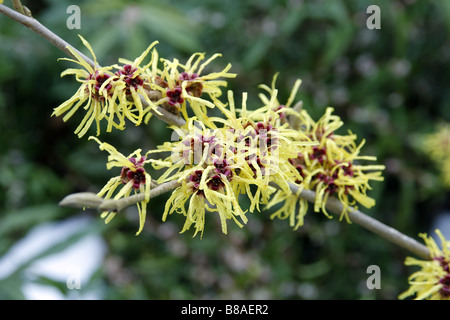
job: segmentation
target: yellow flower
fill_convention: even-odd
[[[420,147],[436,165],[437,165],[441,172],[442,181],[444,186],[450,187],[450,124],[446,123],[440,123],[435,131],[435,132],[427,134],[422,137]]]
[[[136,235],[140,234],[145,223],[146,215],[146,207],[150,199],[151,177],[144,169],[144,165],[150,162],[146,157],[141,155],[141,149],[138,149],[126,157],[110,144],[100,142],[96,137],[89,137],[89,140],[93,139],[98,143],[100,150],[105,150],[109,153],[107,165],[108,170],[114,167],[121,167],[120,175],[111,178],[103,188],[99,191],[97,195],[106,199],[112,198],[116,200],[130,195],[132,191],[144,194],[144,200],[137,204],[139,215],[140,225]],[[105,223],[110,222],[115,216],[117,212],[110,211],[101,213],[101,217],[105,219]],[[121,190],[114,195],[115,191],[121,186]]]
[[[100,121],[109,113],[116,113],[117,106],[113,97],[115,92],[113,83],[114,75],[111,71],[111,67],[99,67],[94,53],[91,46],[83,37],[79,36],[94,58],[95,68],[91,67],[77,52],[70,47],[68,47],[77,60],[66,58],[62,58],[59,60],[65,60],[77,63],[86,69],[68,69],[61,73],[61,77],[70,74],[75,75],[76,80],[82,84],[77,91],[71,98],[53,110],[52,116],[59,116],[66,113],[62,121],[67,121],[81,107],[85,104],[83,108],[87,110],[85,116],[74,132],[81,138],[86,133],[95,120],[97,127],[97,136],[100,132]],[[122,129],[122,121],[118,124],[113,122],[111,118],[111,125]]]
[[[445,186],[450,187],[450,156],[444,160],[442,166],[442,179]]]
[[[177,59],[170,60],[159,58],[158,52],[153,48],[150,61],[145,65],[141,66],[145,58],[158,41],[153,42],[140,56],[133,61],[119,58],[120,65],[104,67],[99,66],[91,46],[84,38],[80,36],[83,43],[88,49],[94,58],[95,67],[90,66],[76,51],[68,47],[77,60],[61,58],[81,65],[84,69],[69,69],[63,72],[60,76],[74,75],[81,85],[77,91],[71,98],[54,109],[53,115],[58,116],[65,114],[63,120],[67,122],[82,106],[87,112],[75,132],[80,137],[86,134],[94,121],[97,126],[97,135],[100,135],[100,123],[103,119],[107,120],[107,132],[111,132],[113,127],[121,130],[125,129],[125,119],[129,120],[137,126],[143,121],[147,123],[158,106],[162,106],[169,111],[175,114],[181,113],[185,120],[189,119],[187,105],[191,108],[197,119],[209,126],[214,126],[207,115],[207,109],[215,107],[215,103],[204,98],[205,93],[214,101],[222,94],[222,87],[227,86],[227,81],[219,78],[234,78],[236,74],[228,72],[232,66],[228,64],[221,72],[205,73],[204,69],[221,54],[215,54],[204,62],[205,53],[194,53],[185,64],[181,64]],[[163,65],[161,70],[157,64],[160,59]],[[149,105],[144,108],[141,98]],[[114,74],[111,69],[118,69]]]
[[[270,209],[276,205],[281,204],[281,207],[273,213],[271,214],[270,218],[272,219],[276,218],[282,220],[289,219],[289,225],[296,230],[304,224],[304,218],[307,213],[308,208],[308,204],[307,200],[298,197],[303,188],[301,187],[295,195],[291,193],[284,192],[283,190],[278,190],[266,205],[266,209]]]
[[[343,205],[341,220],[344,216],[349,223],[350,221],[347,214],[349,207],[359,203],[369,209],[375,205],[375,201],[367,195],[367,191],[371,189],[370,180],[382,181],[381,171],[385,167],[381,165],[362,165],[359,161],[375,161],[377,157],[367,156],[361,156],[360,151],[365,143],[364,139],[358,146],[355,142],[357,138],[355,134],[338,135],[334,132],[341,127],[342,123],[339,117],[332,115],[333,109],[327,108],[325,114],[316,122],[311,119],[304,109],[301,113],[302,120],[301,125],[313,141],[319,142],[317,146],[305,148],[305,152],[292,160],[303,176],[303,188],[316,191],[316,197],[314,205],[314,211],[321,211],[329,218],[325,206],[329,196],[336,195]]]
[[[144,67],[139,66],[157,42],[153,42],[134,62],[119,58],[119,62],[124,63],[122,66],[116,65],[105,67],[99,67],[92,46],[80,35],[83,44],[88,48],[94,59],[95,67],[90,66],[76,51],[68,47],[77,60],[65,58],[59,59],[70,61],[81,65],[85,69],[66,69],[60,76],[75,75],[76,79],[81,85],[75,94],[68,100],[55,109],[52,115],[57,116],[64,114],[63,121],[67,121],[82,107],[87,110],[85,116],[75,131],[79,137],[84,136],[95,120],[97,127],[97,135],[100,135],[100,121],[106,118],[108,125],[106,131],[111,132],[113,127],[121,130],[125,129],[125,118],[139,126],[145,114],[151,115],[150,110],[155,110],[157,104],[150,99],[148,95],[151,88],[150,80],[147,69],[156,65],[157,55],[156,49],[152,54],[152,60]],[[147,102],[148,107],[144,109],[141,101],[141,97]],[[111,71],[114,67],[119,70],[115,74]]]
[[[114,68],[118,69],[115,80],[115,85],[120,88],[118,99],[122,108],[131,111],[124,114],[137,126],[140,125],[144,115],[148,113],[147,122],[151,115],[150,110],[156,110],[156,104],[150,99],[148,95],[151,88],[151,84],[148,72],[148,67],[156,65],[158,57],[156,49],[153,50],[150,62],[146,65],[141,67],[140,65],[153,47],[159,42],[155,40],[140,56],[133,61],[131,61],[124,59],[118,59],[122,66],[114,65]],[[148,105],[144,111],[140,96],[144,98]],[[134,106],[137,110],[132,110]]]
[[[384,165],[363,165],[358,162],[365,160],[374,161],[376,157],[362,156],[358,155],[365,141],[356,146],[356,136],[350,132],[346,135],[339,135],[335,133],[343,124],[340,118],[333,114],[333,108],[327,108],[324,115],[317,121],[313,120],[306,110],[300,110],[303,103],[299,102],[292,106],[301,81],[297,80],[294,85],[286,104],[282,104],[275,98],[277,90],[274,85],[278,75],[275,76],[270,87],[262,84],[260,88],[264,89],[270,95],[259,94],[262,101],[278,114],[279,122],[285,124],[289,130],[301,132],[311,140],[311,144],[305,146],[286,161],[298,172],[296,176],[292,175],[290,182],[298,186],[297,194],[293,194],[285,188],[278,190],[267,204],[267,210],[278,204],[282,205],[272,214],[270,218],[288,219],[291,226],[295,229],[303,225],[309,202],[298,196],[303,189],[315,191],[316,195],[314,206],[316,212],[322,211],[328,217],[332,218],[327,212],[325,206],[329,196],[336,195],[343,205],[341,220],[344,216],[349,221],[347,213],[350,206],[357,202],[369,208],[375,204],[374,200],[366,195],[371,188],[369,184],[370,180],[383,180],[380,170],[384,169]]]
[[[424,234],[419,235],[424,241],[430,252],[431,260],[419,260],[408,256],[405,260],[405,265],[409,266],[414,265],[419,266],[421,269],[412,274],[408,279],[410,286],[408,290],[399,295],[399,299],[404,299],[408,297],[413,297],[417,300],[450,300],[450,241],[445,239],[440,230],[435,230],[441,242],[441,249],[436,243],[434,239]]]
[[[169,60],[162,59],[164,67],[158,76],[154,77],[153,88],[160,91],[164,98],[159,103],[164,102],[167,109],[173,113],[177,114],[181,112],[185,120],[188,120],[187,103],[199,120],[210,126],[212,124],[206,114],[208,108],[215,108],[214,103],[202,97],[206,93],[211,99],[215,99],[220,96],[222,92],[221,87],[227,86],[227,81],[223,80],[219,80],[219,78],[234,78],[236,74],[228,72],[232,64],[228,64],[222,71],[207,74],[203,74],[204,68],[221,54],[215,54],[204,62],[200,63],[205,59],[205,53],[194,53],[185,64],[181,64],[178,59]]]
[[[424,136],[422,140],[422,147],[425,152],[427,152],[429,157],[434,161],[438,162],[450,157],[450,124],[446,123],[440,123],[435,131]]]
[[[247,219],[238,202],[238,196],[241,189],[240,185],[245,180],[246,170],[235,162],[235,153],[227,153],[225,140],[226,132],[222,129],[207,129],[203,123],[190,119],[183,128],[173,128],[179,133],[180,141],[167,142],[151,153],[162,152],[171,152],[170,156],[162,160],[151,160],[155,169],[167,168],[165,172],[159,177],[158,182],[164,182],[176,180],[182,184],[175,190],[167,202],[163,216],[164,222],[168,215],[174,212],[182,214],[186,217],[186,221],[181,232],[186,232],[193,224],[195,228],[194,236],[199,232],[203,234],[206,212],[217,212],[220,219],[223,233],[227,233],[226,220],[233,219],[238,226],[242,227],[242,223],[246,223]]]
[[[255,208],[259,210],[259,205],[266,203],[275,190],[271,183],[278,185],[286,192],[290,191],[288,182],[300,180],[301,177],[295,167],[288,160],[302,151],[304,147],[312,144],[307,136],[298,131],[289,129],[280,123],[279,114],[273,110],[277,92],[275,91],[269,102],[265,106],[254,111],[248,111],[246,105],[247,94],[243,93],[242,109],[237,112],[232,91],[228,91],[228,106],[218,101],[216,105],[226,115],[226,119],[210,117],[212,125],[209,129],[206,124],[191,118],[183,128],[175,129],[182,141],[166,143],[158,148],[158,152],[165,151],[171,152],[171,156],[161,161],[152,161],[156,169],[167,168],[158,181],[163,182],[176,179],[182,184],[173,193],[166,205],[164,219],[174,211],[187,216],[183,232],[194,223],[197,232],[203,232],[206,211],[218,211],[222,224],[222,231],[226,232],[226,219],[232,219],[241,226],[236,217],[240,217],[243,222],[247,220],[237,200],[239,194],[246,194],[250,201],[249,211],[253,212]],[[184,207],[188,204],[188,210]]]
[[[247,196],[254,199],[250,211],[256,206],[259,211],[259,203],[266,204],[270,196],[275,190],[270,184],[275,184],[285,192],[290,193],[289,184],[302,179],[295,167],[288,160],[295,157],[307,147],[318,144],[312,141],[301,131],[290,129],[287,123],[282,123],[281,111],[276,108],[278,91],[274,90],[262,107],[251,111],[247,109],[247,94],[243,92],[242,109],[236,110],[232,91],[228,91],[228,106],[219,102],[215,103],[227,118],[210,118],[215,122],[221,122],[227,130],[236,132],[238,140],[245,142],[238,154],[239,163],[249,165],[253,172],[253,178],[247,183],[258,186],[253,196],[248,188]]]
[[[233,175],[230,170],[230,174],[221,173],[217,165],[207,166],[205,170],[201,165],[184,171],[184,175],[180,178],[182,185],[176,189],[166,203],[163,219],[164,222],[168,214],[175,212],[181,213],[187,218],[181,233],[187,231],[194,223],[195,231],[194,236],[199,232],[203,234],[206,212],[217,212],[220,219],[223,233],[227,235],[227,227],[226,220],[233,219],[238,226],[242,228],[243,224],[237,219],[239,217],[244,224],[248,221],[238,202],[236,193],[233,189]],[[189,199],[188,209],[186,212],[185,205]]]
[[[258,87],[268,92],[269,96],[264,95],[266,94],[261,93],[258,95],[263,103],[266,105],[272,105],[274,109],[272,109],[278,113],[282,122],[286,122],[289,115],[293,113],[297,113],[297,109],[302,106],[302,102],[300,101],[293,106],[294,100],[297,93],[302,82],[301,79],[297,79],[294,84],[290,94],[286,103],[284,104],[280,103],[277,98],[273,101],[271,101],[271,97],[276,96],[277,88],[276,90],[275,84],[279,74],[277,72],[274,76],[270,87],[264,84],[262,84]],[[292,129],[298,129],[293,127]]]

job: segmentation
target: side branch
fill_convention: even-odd
[[[68,48],[69,47],[80,55],[90,66],[94,68],[96,67],[94,61],[86,56],[50,30],[45,27],[37,20],[30,16],[25,15],[14,10],[4,5],[0,4],[0,12],[12,19],[20,23],[49,41],[61,50],[76,60],[76,58]],[[156,110],[150,110],[156,117],[170,125],[182,126],[186,122],[181,118],[171,113],[160,107],[157,107]],[[145,108],[149,105],[141,95],[141,102]],[[148,96],[152,99],[151,95]]]
[[[420,257],[426,259],[430,259],[430,253],[428,248],[414,239],[404,234],[393,228],[388,226],[358,210],[354,209],[347,212],[351,221],[367,229],[397,245],[406,249]],[[93,208],[102,211],[114,211],[119,212],[127,207],[138,203],[144,200],[144,194],[139,194],[117,200],[111,199],[102,199],[93,193],[83,192],[69,195],[64,198],[59,204],[60,206],[82,208]],[[178,181],[172,181],[160,185],[151,190],[150,198],[152,198],[172,190],[180,185]],[[326,204],[326,208],[331,212],[337,215],[342,214],[343,206],[338,199],[330,197]],[[314,191],[308,190],[303,190],[299,196],[310,202],[314,203],[316,195]],[[290,187],[293,193],[298,193],[298,187],[291,183]]]
[[[423,258],[430,259],[430,254],[428,248],[415,240],[384,224],[366,215],[358,210],[350,210],[348,214],[351,221],[410,251]],[[16,11],[4,5],[0,4],[0,12],[12,19],[22,24],[31,30],[40,35],[71,57],[75,58],[68,48],[69,47],[76,51],[86,62],[94,68],[96,67],[94,61],[87,57],[54,33],[41,24],[26,11],[23,6],[16,6],[21,12]],[[77,193],[66,196],[60,203],[61,206],[84,208],[95,208],[102,211],[120,211],[129,206],[140,202],[144,200],[144,196],[140,194],[117,200],[100,198],[93,193]],[[186,123],[183,119],[174,115],[159,106],[155,111],[151,111],[156,117],[170,125],[174,125],[180,127]],[[152,189],[150,197],[154,197],[163,193],[170,191],[180,184],[175,181],[162,184]],[[326,207],[329,211],[339,215],[343,211],[343,206],[336,198],[329,198],[327,202]],[[315,192],[308,190],[303,190],[299,196],[310,202],[314,202],[315,196]],[[298,191],[298,187],[291,183],[290,188],[295,193]],[[147,102],[141,96],[142,106],[148,106]],[[21,1],[13,1],[17,4]]]
[[[389,226],[384,224],[360,211],[353,208],[348,210],[348,215],[351,221],[367,229],[393,243],[410,251],[420,257],[426,259],[430,259],[430,253],[428,248],[414,239]],[[329,197],[326,206],[327,210],[339,216],[343,211],[343,206],[339,200],[333,197]],[[300,193],[300,197],[310,202],[314,203],[316,195],[314,191],[308,190],[304,190]],[[293,193],[298,193],[298,186],[291,184],[290,187]]]
[[[150,112],[159,119],[165,122],[166,124],[181,127],[186,123],[184,119],[164,109],[157,105],[156,110],[151,108],[149,112]],[[143,96],[139,94],[140,99],[142,104],[145,107],[149,105]],[[149,94],[149,98],[154,101],[154,100],[158,99],[151,95],[153,94]]]
[[[37,20],[32,17],[25,15],[14,10],[4,5],[0,4],[0,12],[12,19],[22,24],[28,28],[46,39],[51,43],[64,52],[73,58],[77,58],[66,48],[69,47],[76,51],[86,62],[94,68],[95,64],[94,62],[64,40],[48,29],[44,26]]]
[[[81,192],[68,195],[59,202],[59,205],[63,207],[86,208],[98,209],[100,211],[112,211],[119,212],[127,207],[138,203],[144,201],[144,194],[139,194],[119,199],[104,199],[91,192]],[[150,193],[150,198],[153,198],[169,191],[179,186],[179,182],[175,181],[171,181],[162,184],[152,189]]]

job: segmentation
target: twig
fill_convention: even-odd
[[[358,210],[354,209],[349,209],[348,214],[351,221],[361,226],[395,244],[406,249],[420,257],[426,259],[430,259],[430,253],[428,248],[414,239],[404,234],[393,228],[388,226]],[[94,208],[103,211],[121,211],[127,207],[140,202],[144,200],[144,194],[139,194],[117,200],[111,199],[103,199],[92,193],[76,193],[67,196],[60,202],[60,206],[76,207],[81,208],[85,207]],[[160,185],[151,190],[151,198],[170,191],[179,186],[179,182],[172,181]],[[338,199],[330,197],[326,204],[326,209],[337,215],[342,214],[343,206]],[[308,201],[314,203],[316,195],[315,191],[307,190],[303,190],[299,196]],[[290,187],[293,193],[298,193],[298,186],[290,183]]]
[[[348,215],[351,221],[367,229],[393,243],[410,251],[420,257],[426,259],[430,259],[430,253],[428,248],[414,239],[404,234],[393,228],[388,226],[356,209],[353,208],[348,210]],[[329,197],[326,206],[327,210],[339,216],[343,211],[343,205],[339,200],[333,197]],[[314,191],[308,190],[303,190],[299,196],[308,201],[314,203],[316,195]],[[291,191],[294,193],[298,193],[298,188],[295,184],[290,184]]]
[[[410,251],[423,258],[430,259],[430,253],[427,247],[413,239],[390,227],[370,217],[358,210],[349,210],[348,214],[351,221]],[[94,62],[44,26],[35,19],[30,16],[25,15],[24,7],[20,3],[20,1],[14,1],[15,5],[22,13],[13,10],[0,3],[0,12],[25,26],[46,39],[71,57],[75,58],[68,48],[69,46],[74,50],[90,65],[95,68]],[[96,208],[103,211],[120,211],[129,206],[135,204],[144,200],[144,196],[139,194],[117,200],[100,198],[93,193],[77,193],[66,196],[60,203],[61,206],[80,207],[89,207]],[[167,111],[159,107],[155,111],[151,110],[153,114],[170,125],[182,126],[186,122],[181,118],[176,116]],[[180,185],[175,180],[155,187],[151,192],[151,198],[169,191]],[[341,214],[343,206],[336,198],[329,198],[326,205],[327,209],[335,214]],[[315,192],[308,190],[303,190],[299,196],[311,202],[314,202],[315,196]],[[299,188],[291,183],[291,190],[295,193]],[[141,100],[144,106],[149,106],[142,96]]]
[[[4,5],[0,4],[0,12],[12,19],[20,23],[49,41],[61,50],[76,60],[76,58],[68,48],[69,47],[77,52],[90,66],[94,68],[96,67],[94,61],[89,58],[68,43],[53,32],[45,27],[37,20],[20,13]],[[182,126],[185,122],[183,119],[158,106],[155,110],[150,110],[156,117],[170,125]],[[143,107],[147,107],[148,104],[144,98],[140,95],[141,100]]]
[[[63,207],[84,208],[88,208],[97,209],[101,211],[114,211],[119,212],[127,207],[138,203],[144,201],[144,194],[139,194],[115,200],[116,199],[104,199],[98,196],[94,193],[86,192],[81,192],[68,195],[60,201],[59,205]],[[177,181],[169,181],[171,182],[164,183],[152,189],[150,193],[150,198],[153,198],[169,191],[180,185]]]
[[[48,29],[44,26],[37,20],[32,17],[27,16],[12,9],[4,5],[0,4],[0,12],[12,19],[20,23],[28,28],[46,39],[51,43],[64,52],[70,56],[76,59],[76,57],[72,54],[68,48],[69,47],[76,51],[86,62],[94,68],[95,66],[94,62],[89,58],[80,52],[64,40]]]
[[[150,112],[159,119],[163,121],[169,125],[173,125],[179,127],[181,127],[186,123],[184,119],[158,106],[156,106],[156,109],[151,109]],[[149,105],[148,104],[142,95],[139,94],[140,100],[144,107]]]

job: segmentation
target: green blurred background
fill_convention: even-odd
[[[140,236],[134,236],[138,226],[136,210],[132,207],[105,226],[95,211],[60,208],[57,204],[66,194],[82,191],[98,191],[114,173],[105,168],[107,154],[98,150],[98,145],[73,135],[78,119],[66,123],[50,116],[53,109],[72,95],[79,86],[71,77],[60,78],[60,73],[72,64],[57,59],[65,56],[62,52],[20,24],[0,14],[0,299],[27,299],[46,295],[28,296],[26,288],[33,284],[58,292],[62,298],[129,299],[394,299],[408,287],[407,278],[413,269],[402,266],[408,253],[356,225],[341,223],[310,211],[302,228],[293,232],[286,221],[271,221],[267,212],[250,215],[247,227],[240,229],[230,222],[228,235],[222,234],[216,220],[208,219],[203,239],[192,237],[192,231],[179,235],[183,222],[182,217],[172,216],[162,224],[161,215],[167,194],[151,199],[146,227]],[[383,222],[415,238],[419,232],[429,232],[438,214],[449,207],[448,192],[440,184],[438,170],[417,147],[418,135],[433,131],[437,122],[450,120],[450,1],[331,1],[269,0],[109,1],[23,0],[39,21],[86,54],[77,34],[84,36],[93,46],[101,65],[116,63],[119,57],[134,59],[154,40],[159,40],[158,51],[162,57],[186,60],[193,52],[222,53],[223,57],[215,61],[214,66],[220,68],[230,62],[238,77],[230,81],[228,88],[239,92],[248,91],[251,104],[257,102],[258,84],[270,84],[274,73],[279,72],[280,101],[285,101],[295,80],[300,77],[303,81],[298,97],[316,120],[330,105],[345,122],[344,134],[348,128],[367,141],[363,154],[376,156],[386,167],[384,182],[374,182],[371,194],[378,202],[373,209],[364,211]],[[65,281],[32,269],[41,259],[56,257],[87,237],[99,239],[103,250],[95,251],[83,245],[77,264],[81,269],[94,256],[99,262],[88,277],[82,277],[81,289],[70,290]],[[103,133],[100,139],[114,144],[125,155],[140,147],[145,150],[163,142],[171,133],[162,122],[152,119],[147,127],[130,127],[124,132]],[[52,238],[45,247],[27,250],[18,260],[12,253],[37,226],[51,226],[57,230],[60,222],[87,219],[86,226],[69,236]],[[81,30],[66,28],[67,7],[75,3],[81,7]],[[366,8],[373,3],[381,8],[381,30],[368,30]],[[369,265],[379,265],[381,272],[381,290],[369,290],[366,285]],[[12,8],[11,0],[4,3]]]

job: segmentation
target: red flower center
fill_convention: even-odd
[[[123,167],[121,173],[121,175],[122,183],[126,184],[131,181],[133,181],[133,185],[132,187],[136,190],[140,188],[141,184],[145,184],[146,180],[145,173],[145,171],[143,167],[143,162],[145,161],[145,157],[141,157],[140,159],[134,157],[127,159],[132,162],[135,168],[135,170],[130,169],[132,168],[127,167]]]
[[[199,76],[195,73],[194,72],[191,76],[190,74],[186,72],[182,72],[179,78],[179,80],[183,81],[187,81],[196,79]]]
[[[313,160],[315,159],[319,161],[319,162],[323,162],[326,154],[326,148],[321,148],[314,146],[313,148],[313,152],[310,156],[310,159]]]
[[[323,182],[327,185],[326,189],[326,193],[327,192],[331,195],[338,191],[338,187],[335,183],[335,179],[337,178],[337,174],[336,170],[330,177],[330,174],[327,170],[327,173],[319,173],[317,176],[318,179]]]
[[[144,79],[143,79],[138,75],[133,74],[137,71],[137,68],[135,68],[131,65],[124,65],[120,70],[115,73],[118,77],[123,76],[123,79],[127,85],[126,92],[126,94],[131,94],[130,87],[132,87],[136,90],[137,90],[139,86],[143,86],[144,82]]]
[[[199,190],[199,187],[203,172],[203,170],[197,170],[187,178],[190,183],[192,183],[192,191],[195,192],[197,191],[197,195],[201,195],[204,196],[204,194],[203,190]]]
[[[172,106],[176,106],[174,105],[180,104],[184,102],[184,99],[180,96],[182,95],[182,91],[181,88],[177,87],[173,90],[168,90],[166,93],[167,97],[169,98],[169,102],[168,103]]]
[[[444,276],[444,277],[439,280],[439,283],[443,285],[443,286],[440,291],[441,296],[446,297],[450,297],[450,274],[448,274]]]
[[[223,161],[218,160],[214,161],[215,170],[218,174],[222,174],[227,177],[228,181],[231,181],[233,176],[233,172],[230,169],[228,161],[225,159],[223,159]]]
[[[93,74],[90,74],[89,78],[86,80],[90,80],[94,79],[95,81],[94,87],[91,93],[92,98],[93,98],[98,101],[104,101],[105,97],[104,99],[103,91],[101,95],[100,93],[100,89],[103,85],[111,76],[107,74],[99,74],[97,69]],[[104,88],[109,96],[112,96],[112,82],[111,80]]]
[[[213,189],[211,190],[217,191],[221,188],[225,186],[225,185],[222,180],[220,176],[218,175],[214,175],[208,182],[207,184],[208,188]]]

